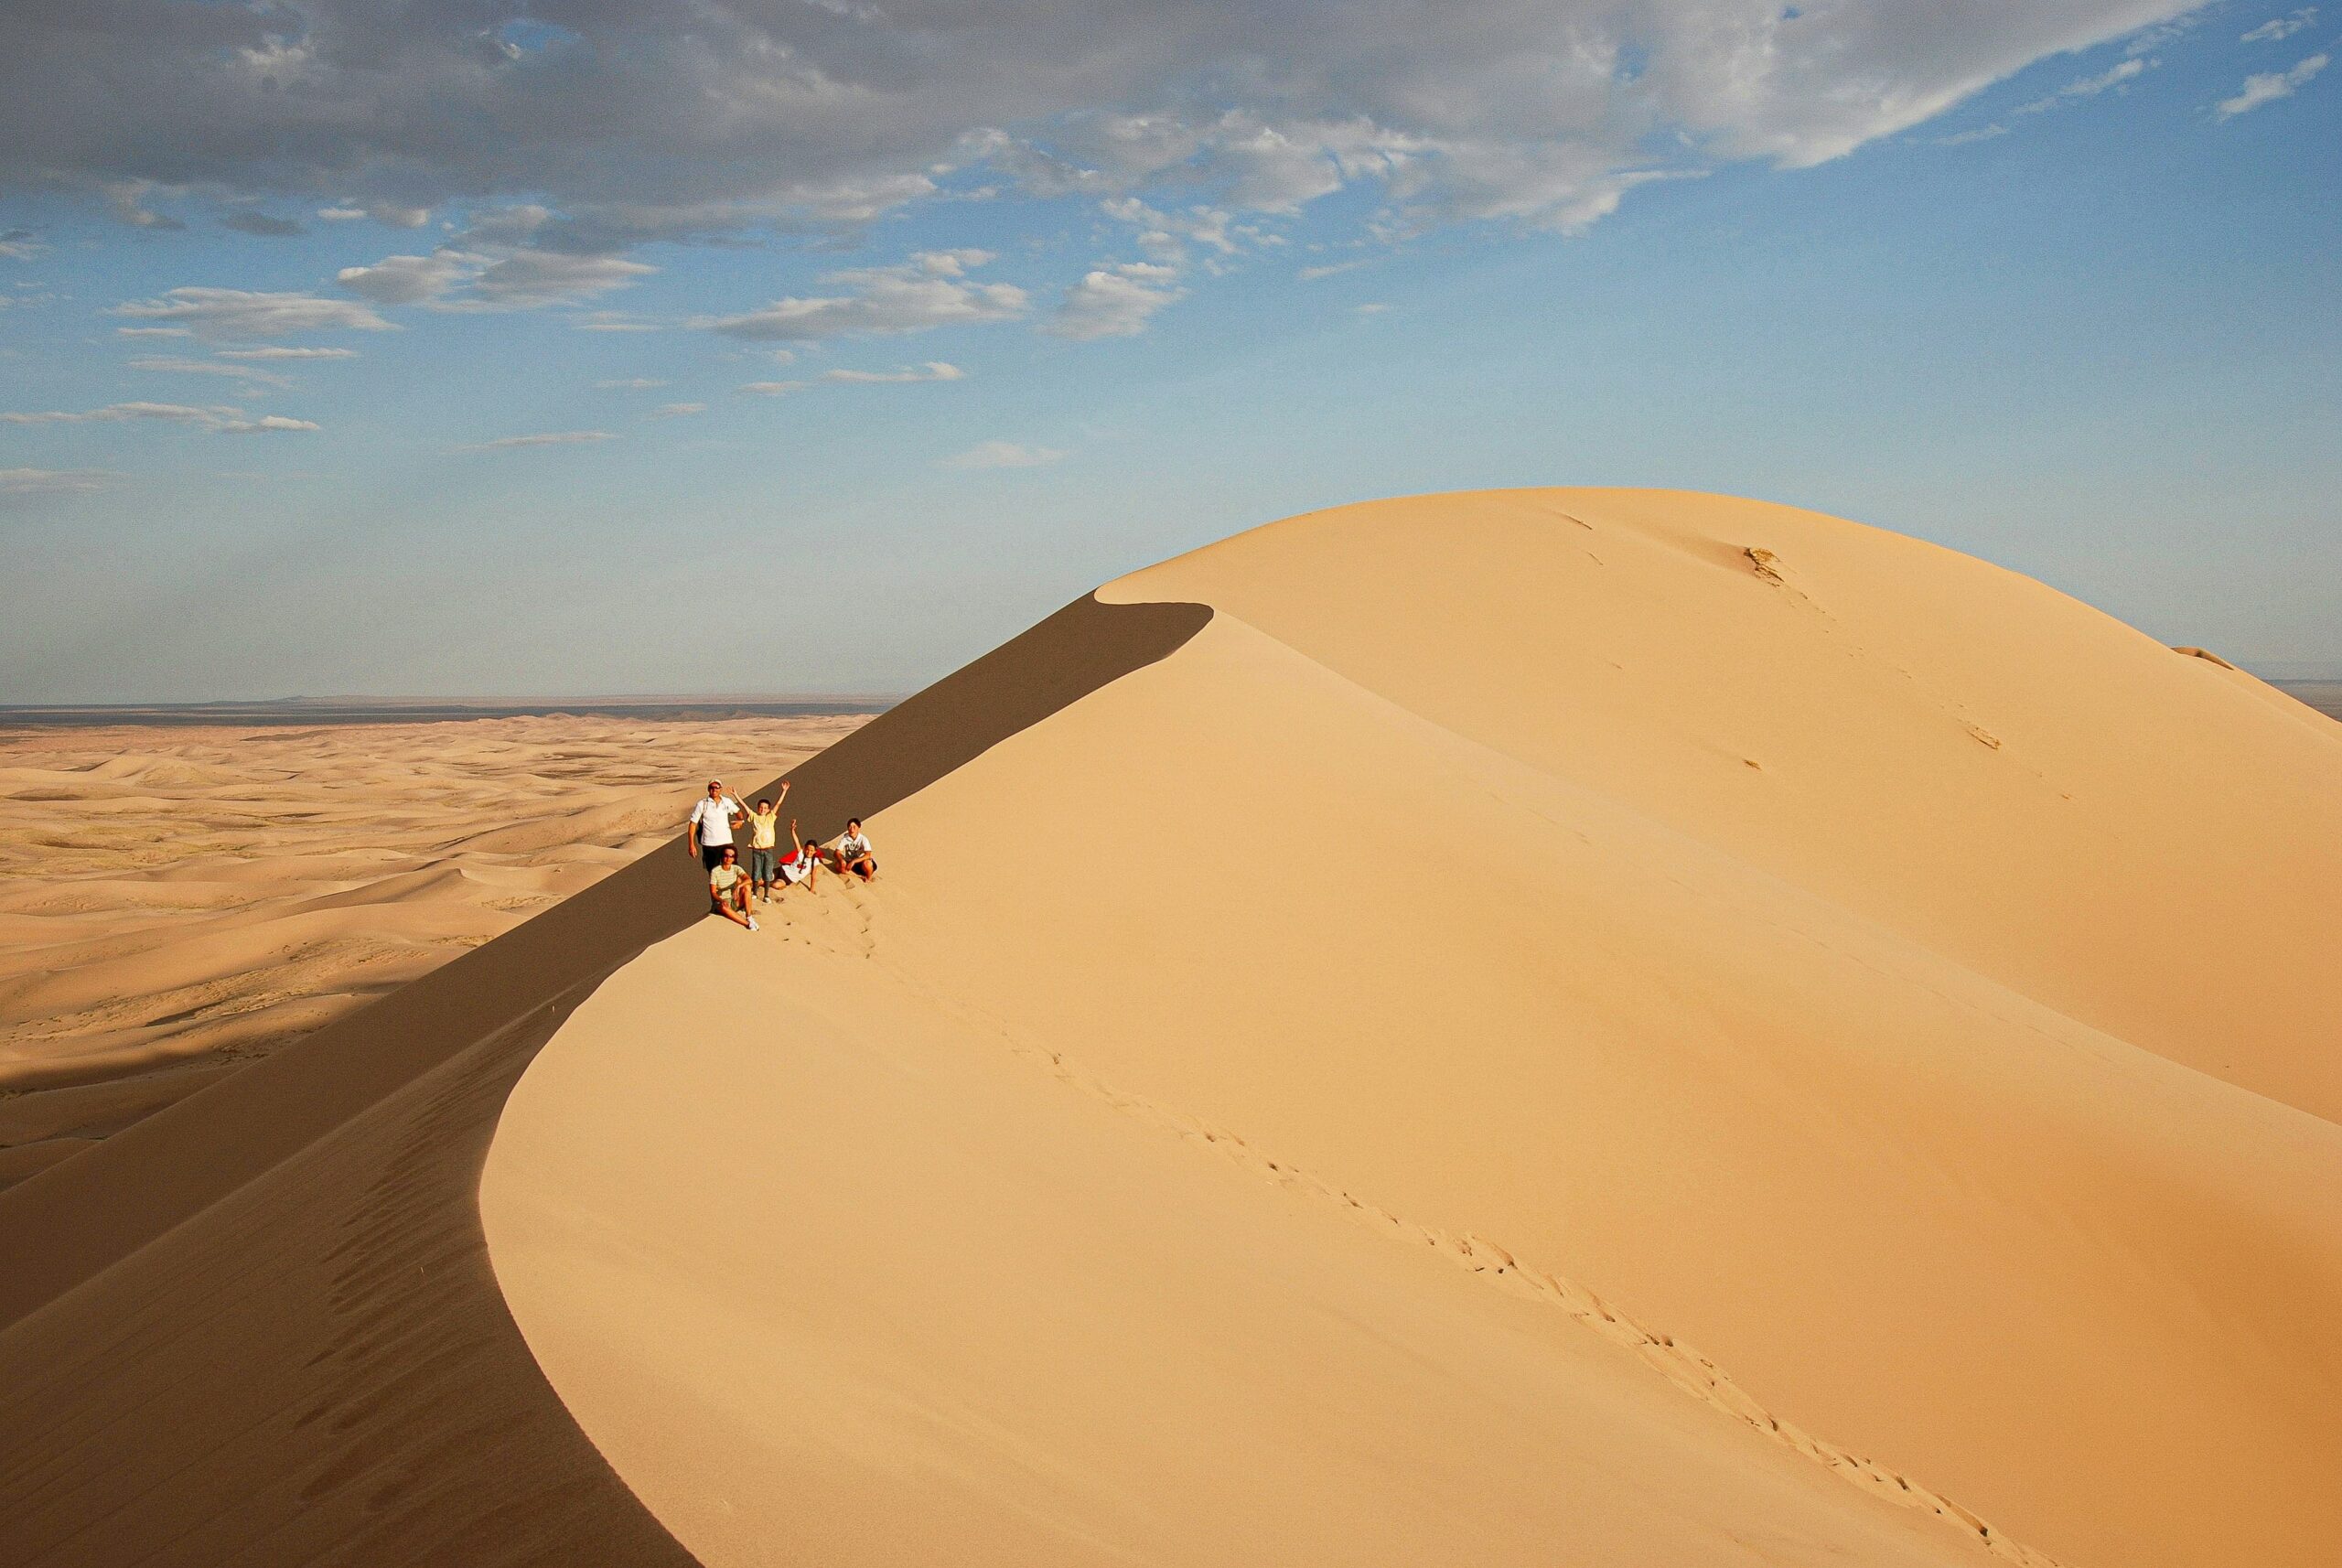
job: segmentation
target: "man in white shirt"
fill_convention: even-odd
[[[747,813],[737,800],[727,795],[720,780],[710,780],[706,797],[694,804],[687,829],[687,847],[710,873],[722,862],[724,850],[733,847],[735,825],[746,819]]]
[[[832,864],[841,878],[849,873],[857,874],[865,884],[876,877],[876,864],[870,842],[863,831],[860,818],[849,820],[846,831],[837,841],[831,857]]]

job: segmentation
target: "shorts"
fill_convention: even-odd
[[[725,850],[733,846],[727,843],[711,844],[703,840],[701,843],[701,854],[704,869],[713,871],[722,861]]]
[[[756,848],[751,850],[750,862],[750,876],[752,881],[769,885],[775,878],[775,851],[771,848]]]
[[[795,861],[783,863],[779,867],[779,879],[787,886],[794,886],[803,881],[811,875],[812,862],[808,858],[801,856]]]

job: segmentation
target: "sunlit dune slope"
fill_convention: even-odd
[[[1291,520],[1120,582],[1101,598],[1206,602],[1215,618],[1182,649],[1061,710],[873,819],[883,880],[788,899],[760,934],[707,923],[638,958],[579,1009],[517,1087],[488,1160],[482,1208],[499,1281],[556,1391],[644,1502],[704,1562],[1685,1563],[2057,1560],[2079,1567],[2317,1563],[2342,1527],[2332,1476],[2342,1444],[2342,1132],[2334,1116],[2342,730],[2212,662],[2176,654],[2035,583],[1914,542],[1776,506],[1651,492],[1537,491],[1392,502]]]

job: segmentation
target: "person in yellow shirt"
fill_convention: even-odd
[[[779,801],[769,798],[759,799],[749,817],[751,891],[757,898],[768,898],[776,890],[776,855],[779,803],[785,799],[790,787],[789,781],[782,780]]]

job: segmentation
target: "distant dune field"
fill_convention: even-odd
[[[859,716],[666,722],[563,715],[425,724],[204,728],[178,725],[0,731],[0,1186],[20,1178],[494,937],[671,836],[712,768],[768,772],[850,732]]]
[[[1682,492],[1568,489],[1419,497],[1291,518],[1111,584],[790,769],[814,833],[865,817],[881,877],[786,894],[754,934],[710,918],[697,869],[668,846],[0,1197],[0,1563],[370,1563],[1252,1568],[2324,1568],[2342,1533],[2342,725],[2202,650],[2174,650],[2035,581],[1931,545],[1795,509]]]

